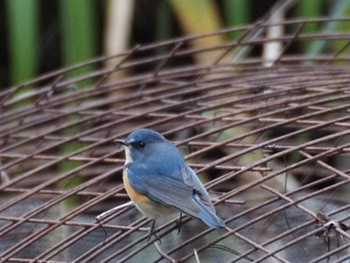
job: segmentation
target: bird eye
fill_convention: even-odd
[[[132,147],[140,149],[140,148],[144,148],[145,146],[145,142],[143,141],[135,141],[131,143],[131,145]]]

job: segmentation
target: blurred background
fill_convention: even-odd
[[[2,38],[0,48],[0,262],[68,261],[83,262],[291,262],[341,262],[350,258],[349,211],[350,157],[350,76],[349,72],[350,50],[350,0],[330,0],[219,0],[63,0],[59,1],[7,0],[0,2],[0,30]],[[111,141],[124,138],[133,130],[141,127],[154,128],[178,146],[212,195],[218,212],[235,232],[212,231],[196,220],[186,219],[183,229],[178,235],[176,218],[165,218],[163,222],[157,222],[162,244],[148,240],[148,222],[135,208],[122,206],[130,200],[124,190],[121,178],[125,152]],[[119,205],[123,207],[100,222],[104,228],[96,221],[96,215]]]
[[[166,1],[158,0],[77,0],[73,1],[65,0],[58,1],[30,0],[5,0],[0,2],[0,9],[2,13],[0,20],[0,31],[2,38],[0,45],[0,89],[31,79],[43,73],[78,63],[103,55],[111,55],[120,53],[125,50],[136,45],[156,42],[180,36],[197,34],[215,31],[226,27],[237,26],[253,22],[263,17],[272,6],[278,2],[273,0],[173,0]],[[309,0],[305,1],[280,1],[293,3],[286,13],[281,13],[277,19],[282,20],[286,17],[304,18],[309,17],[334,16],[338,17],[345,16],[350,13],[350,2],[342,0]],[[240,34],[233,33],[192,42],[193,46],[215,45],[237,38]],[[303,32],[310,32],[318,30],[318,24],[309,24],[303,28]],[[312,52],[304,45],[305,52]],[[95,68],[85,68],[86,72]],[[163,52],[166,50],[157,50]]]

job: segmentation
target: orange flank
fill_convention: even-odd
[[[153,219],[154,219],[165,214],[166,215],[172,214],[173,213],[177,211],[170,207],[169,207],[157,202],[152,200],[145,195],[138,192],[132,187],[129,181],[128,176],[127,167],[123,172],[123,176],[124,186],[129,196],[133,202],[134,204],[143,215],[148,218]]]
[[[129,196],[132,200],[133,202],[140,203],[148,202],[149,200],[149,198],[147,196],[140,193],[135,190],[130,184],[128,178],[128,174],[127,169],[124,169],[123,174],[123,178],[124,186]]]

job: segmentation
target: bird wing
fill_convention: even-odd
[[[225,224],[221,218],[216,215],[215,209],[211,201],[208,193],[200,181],[195,173],[190,167],[186,165],[182,170],[181,175],[183,177],[185,184],[190,186],[193,190],[192,199],[196,205],[199,209],[199,216],[205,223],[211,227],[220,227],[224,228]]]
[[[207,208],[208,209],[215,213],[215,209],[206,190],[203,185],[200,181],[198,177],[195,173],[190,167],[186,165],[181,171],[181,176],[183,179],[185,184],[191,187],[196,195],[198,195],[200,202],[202,202]]]
[[[153,200],[168,206],[174,207],[185,213],[197,218],[199,217],[199,209],[192,200],[192,195],[193,191],[192,187],[186,184],[181,180],[176,177],[157,174],[145,174],[146,170],[137,166],[129,166],[128,171],[129,183],[139,192],[146,195]]]
[[[217,216],[213,205],[207,192],[192,169],[183,162],[179,162],[177,172],[172,174],[164,174],[162,170],[157,171],[153,165],[151,171],[142,166],[134,165],[130,165],[128,172],[129,182],[137,191],[146,195],[153,200],[168,206],[174,207],[183,212],[193,217],[201,219],[208,225],[212,227],[224,227],[223,221]]]

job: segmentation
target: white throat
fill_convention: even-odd
[[[126,165],[133,162],[133,158],[132,160],[130,149],[126,146],[124,146],[125,152],[125,159],[126,157],[125,161],[125,165]]]

